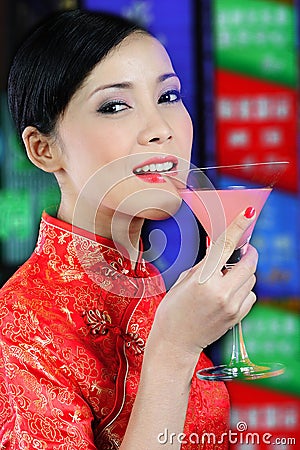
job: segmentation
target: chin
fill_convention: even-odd
[[[175,214],[178,210],[181,204],[182,200],[172,183],[164,183],[158,186],[148,186],[144,183],[141,185],[131,184],[127,183],[119,184],[116,189],[111,190],[105,198],[103,199],[102,204],[107,207],[114,210],[119,213],[135,217],[154,220],[163,220]]]
[[[141,216],[143,218],[148,220],[159,221],[165,220],[168,219],[173,216],[173,214],[169,214],[165,212],[164,211],[151,209],[144,212]]]
[[[167,204],[153,207],[146,208],[138,214],[135,216],[142,218],[150,220],[165,220],[175,215],[176,213],[179,209],[181,205],[182,201],[180,198],[177,198]]]

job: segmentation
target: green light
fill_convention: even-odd
[[[250,360],[259,365],[264,365],[265,362],[277,362],[282,363],[285,367],[285,373],[279,376],[258,381],[251,381],[271,388],[291,393],[300,396],[300,318],[298,314],[271,306],[257,304],[243,321],[243,333]],[[222,341],[222,361],[229,361],[231,348],[231,333],[229,332]]]
[[[24,240],[28,238],[32,229],[32,215],[30,209],[30,197],[28,192],[19,190],[15,191],[4,190],[0,192],[0,209],[1,213],[0,218],[0,238],[6,239],[19,237],[17,239]]]
[[[215,57],[217,66],[229,70],[295,87],[297,86],[297,78],[296,19],[295,8],[291,5],[264,0],[249,0],[245,1],[235,0],[215,0],[214,19]]]

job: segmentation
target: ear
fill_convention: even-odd
[[[55,143],[53,138],[46,135],[40,132],[37,128],[32,126],[27,126],[22,134],[22,138],[25,146],[28,157],[33,164],[39,168],[46,172],[54,172],[58,171],[62,169],[61,160],[61,150],[57,144]]]

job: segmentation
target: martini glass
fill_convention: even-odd
[[[257,219],[274,186],[287,166],[288,162],[272,162],[270,163],[258,163],[241,165],[210,167],[199,169],[191,169],[187,171],[178,171],[173,174],[174,182],[182,199],[186,202],[201,223],[209,237],[211,242],[215,242],[225,231],[228,225],[234,220],[237,215],[250,206],[256,208],[256,221],[249,227],[240,240],[234,252],[223,269],[229,270],[239,261],[246,251]],[[203,369],[197,372],[197,378],[215,381],[225,381],[234,379],[249,380],[265,378],[276,376],[284,373],[284,367],[279,363],[273,363],[253,364],[249,358],[244,341],[241,322],[233,327],[233,342],[231,358],[229,363]]]

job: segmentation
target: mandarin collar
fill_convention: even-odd
[[[105,261],[115,270],[124,274],[134,274],[135,276],[144,277],[149,275],[146,266],[146,264],[142,256],[143,254],[143,244],[141,238],[139,242],[139,250],[138,259],[135,267],[133,270],[127,249],[120,244],[115,244],[113,240],[106,238],[63,221],[51,215],[44,211],[42,215],[42,225],[58,230],[60,230],[61,233],[57,241],[62,244],[73,241],[76,243],[83,241],[90,244],[92,248],[98,247]],[[88,252],[88,246],[86,246],[87,250]]]

